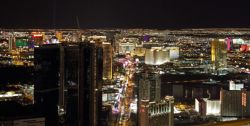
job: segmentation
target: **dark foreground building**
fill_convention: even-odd
[[[52,45],[48,46],[43,46],[39,48],[36,48],[35,51],[34,55],[35,59],[34,63],[35,65],[35,87],[34,96],[36,109],[37,109],[39,114],[40,114],[46,117],[45,118],[46,125],[52,126],[53,125],[58,125],[58,112],[59,92],[59,78],[60,54],[60,50],[59,46],[55,45]]]
[[[40,113],[46,117],[46,125],[53,126],[61,124],[72,126],[95,126],[99,125],[102,107],[101,91],[102,83],[102,48],[101,44],[85,42],[80,42],[82,43],[77,43],[61,45],[44,45],[38,48],[35,48],[35,66],[36,70],[35,89],[35,104]]]
[[[10,100],[12,101],[0,101],[0,126],[45,126],[45,118],[37,113],[36,112],[34,108],[34,105],[22,105],[16,101],[14,100]]]

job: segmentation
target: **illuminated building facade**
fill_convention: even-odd
[[[174,113],[173,115],[174,108],[173,110],[174,104],[174,98],[171,96],[166,96],[163,100],[156,102],[149,102],[149,100],[141,100],[139,116],[139,126],[173,126],[174,124]]]
[[[150,102],[153,101],[159,101],[161,96],[161,82],[160,75],[155,73],[143,73],[139,81],[139,100],[149,100]]]
[[[146,49],[145,54],[145,64],[152,65],[161,65],[165,63],[170,61],[169,56],[169,51],[165,49],[154,47],[156,48]]]
[[[221,89],[220,94],[220,99],[218,100],[209,99],[205,98],[196,98],[195,101],[195,110],[200,113],[201,116],[205,116],[210,115],[226,117],[249,117],[250,115],[250,109],[246,107],[246,106],[250,105],[250,92],[244,89],[240,90],[229,90]]]
[[[112,78],[112,64],[113,60],[112,62],[113,56],[113,49],[111,44],[106,42],[104,42],[103,45],[103,79],[106,80],[106,79],[111,80]]]
[[[218,40],[213,40],[211,43],[211,60],[213,64],[213,66],[215,69],[216,71],[219,68],[225,68],[227,65],[227,46],[225,41],[223,40],[225,39],[220,39]]]
[[[167,50],[169,50],[169,59],[172,60],[178,59],[180,54],[179,53],[179,47],[166,47]]]
[[[149,125],[148,121],[149,123],[149,114],[148,113],[149,109],[148,111],[149,107],[149,100],[140,100],[139,103],[140,101],[139,109],[140,107],[138,114],[139,114],[138,118],[139,117],[138,121],[139,119],[139,126],[148,126]]]
[[[229,80],[229,90],[242,90],[244,88],[244,84],[242,83],[235,83],[235,82],[231,80],[230,82]]]
[[[138,90],[139,90],[138,104],[139,118],[139,126],[152,126],[156,125],[163,126],[167,125],[172,126],[173,124],[173,113],[170,112],[173,112],[171,107],[173,107],[172,102],[173,104],[173,97],[165,97],[165,99],[161,100],[161,84],[160,75],[156,73],[143,73],[140,75],[138,75],[139,79],[138,78],[137,82],[139,86]]]
[[[219,116],[220,114],[221,109],[221,105],[220,100],[209,99],[205,98],[196,98],[195,101],[195,110],[200,113],[201,116],[206,116],[210,115]]]
[[[33,40],[35,45],[42,45],[44,40],[44,36],[45,36],[44,32],[42,33],[38,32],[37,34],[37,32],[33,32],[32,35],[32,40]]]
[[[226,40],[227,46],[227,51],[231,51],[233,48],[233,41],[231,37],[228,37],[224,40]]]
[[[246,44],[242,44],[240,47],[240,51],[243,52],[249,52],[249,45]]]
[[[118,48],[119,52],[118,50],[119,54],[124,54],[133,52],[136,46],[136,44],[132,42],[120,42],[119,45],[119,50]]]
[[[250,110],[248,106],[250,105],[250,92],[244,89],[240,90],[229,90],[221,89],[220,93],[221,107],[221,116],[230,117],[249,117],[250,115]]]
[[[142,57],[146,55],[145,54],[146,49],[142,47],[136,47],[134,53],[134,55]]]

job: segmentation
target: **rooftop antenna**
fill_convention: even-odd
[[[53,9],[53,26],[55,30],[56,28],[56,11],[57,5],[56,7],[57,1],[56,0],[52,1],[54,2]]]
[[[79,19],[77,15],[76,17],[77,29],[77,33],[80,40],[81,40],[81,36],[80,38],[81,34],[80,29]]]
[[[80,29],[79,19],[77,15],[76,18],[77,28]]]

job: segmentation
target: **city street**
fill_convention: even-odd
[[[116,118],[114,123],[112,124],[115,126],[132,126],[136,123],[132,121],[130,116],[131,114],[131,112],[136,112],[137,107],[136,102],[136,97],[133,90],[134,86],[133,77],[134,71],[132,58],[129,58],[124,64],[124,68],[126,72],[125,71],[124,79],[121,83],[122,87],[121,88],[122,90],[119,95],[120,98],[118,98],[119,100],[119,105],[118,109],[119,111],[119,115],[116,115]],[[130,105],[133,104],[132,106]]]

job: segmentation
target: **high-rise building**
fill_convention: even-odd
[[[149,111],[149,107],[151,107],[155,105],[150,103],[155,103],[158,105],[160,102],[161,104],[161,82],[160,75],[156,73],[152,73],[144,72],[146,73],[141,73],[141,75],[138,75],[137,73],[135,80],[136,78],[136,83],[138,83],[138,109],[139,107],[138,112],[139,113],[138,120],[139,126],[154,126],[150,124],[148,123],[151,122],[155,119],[152,119]]]
[[[79,126],[95,126],[99,125],[102,105],[102,93],[101,91],[102,85],[103,53],[102,45],[99,43],[82,43],[80,44],[79,69],[79,77],[80,75],[79,82]]]
[[[77,125],[82,126],[80,125],[92,126],[99,125],[100,120],[100,116],[102,104],[101,94],[102,78],[103,60],[102,45],[99,43],[91,43],[85,42],[78,44],[70,44],[65,46],[64,74],[64,79],[65,89],[67,89],[67,93],[65,93],[65,97],[66,109],[66,116],[69,122],[67,123],[70,125]]]
[[[195,101],[195,110],[200,113],[201,116],[205,116],[212,115],[219,116],[220,114],[221,108],[221,104],[219,99],[215,99],[201,98],[196,98]]]
[[[250,104],[250,92],[244,89],[240,90],[229,90],[221,89],[220,93],[221,107],[221,116],[230,117],[245,117],[245,116],[249,117],[250,115],[250,109],[246,106],[249,106]]]
[[[157,47],[153,47],[150,49],[146,49],[145,54],[145,64],[152,65],[161,65],[165,63],[170,61],[169,56],[169,50],[163,49],[165,48]]]
[[[180,54],[179,53],[179,47],[166,47],[167,50],[169,50],[169,59],[172,60],[178,59]]]
[[[227,45],[224,39],[218,39],[220,40],[215,40],[211,41],[211,60],[213,64],[213,68],[216,70],[219,68],[225,68],[227,65]]]
[[[42,46],[38,48],[35,48],[34,56],[35,58],[34,62],[35,66],[35,94],[34,92],[35,105],[37,108],[40,114],[44,116],[46,125],[51,126],[59,125],[58,124],[58,115],[59,95],[59,90],[60,66],[60,45],[48,45],[50,46],[45,45],[47,46]]]
[[[160,75],[156,73],[142,73],[142,76],[140,77],[139,84],[139,100],[149,100],[150,102],[153,101],[159,101],[161,97],[161,82]]]
[[[224,40],[226,40],[227,46],[227,51],[231,51],[233,48],[233,41],[231,37],[228,37]]]
[[[111,80],[112,78],[112,66],[113,50],[112,45],[110,43],[104,42],[103,45],[103,78],[104,80],[108,79],[106,80]]]
[[[103,63],[103,53],[102,44],[98,43],[82,42],[77,44],[57,45],[46,45],[35,49],[35,62],[37,70],[37,76],[35,86],[35,98],[38,108],[41,112],[46,118],[46,125],[58,125],[58,115],[65,115],[65,124],[73,126],[95,126],[99,125],[102,107],[102,94],[101,89],[102,85]],[[47,111],[48,108],[51,111]]]
[[[64,85],[64,89],[66,89],[61,93],[64,93],[65,98],[64,96],[63,108],[65,109],[66,115],[66,125],[77,126],[78,124],[78,113],[79,109],[78,105],[79,91],[78,87],[79,87],[79,63],[79,45],[77,44],[70,44],[65,47],[64,50],[64,61],[63,74],[60,76],[63,76]]]
[[[173,108],[174,98],[171,96],[167,96],[163,98],[161,98],[161,80],[160,75],[159,73],[155,71],[151,71],[149,67],[145,66],[145,67],[142,73],[138,74],[138,72],[135,76],[135,83],[137,83],[138,87],[138,125],[141,126],[156,126],[154,125],[161,126],[173,126]]]

